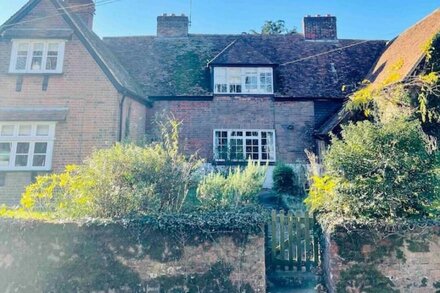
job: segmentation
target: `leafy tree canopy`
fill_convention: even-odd
[[[251,30],[252,35],[253,34],[270,35],[293,34],[297,33],[296,28],[290,29],[287,28],[284,20],[278,20],[276,21],[265,21],[264,25],[262,27],[260,32],[254,31],[256,30]]]

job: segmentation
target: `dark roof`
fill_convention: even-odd
[[[435,11],[402,33],[390,43],[388,45],[385,51],[381,56],[367,78],[372,82],[374,86],[383,86],[390,74],[399,74],[399,80],[392,80],[395,81],[401,81],[409,76],[415,70],[426,55],[426,46],[440,30],[440,9],[436,9]]]
[[[97,35],[88,28],[85,23],[65,6],[63,1],[57,0],[50,0],[58,10],[65,21],[69,24],[86,47],[90,53],[116,88],[120,92],[131,96],[140,100],[145,100],[143,91],[139,86],[132,78],[125,68],[120,64],[118,60]],[[9,30],[13,29],[13,25],[25,17],[41,0],[31,0],[26,4],[0,27],[0,35],[7,34]]]
[[[237,65],[274,65],[274,63],[255,49],[254,47],[242,38],[238,38],[229,45],[212,60],[209,63],[209,65],[228,65],[232,64]]]
[[[361,42],[357,40],[342,40],[330,42],[320,42],[306,41],[301,33],[292,35],[190,35],[186,37],[162,37],[150,36],[128,37],[112,37],[103,39],[136,81],[143,86],[144,92],[150,96],[211,95],[210,71],[207,65],[211,61],[216,64],[226,65],[249,64],[276,64],[276,96],[283,97],[316,97],[343,98],[342,86],[362,81],[384,48],[385,41],[375,41]],[[322,55],[286,65],[284,63],[308,57],[317,54]],[[255,57],[257,61],[253,61],[249,56]],[[333,52],[326,54],[321,54],[329,51]],[[344,47],[354,45],[348,48]]]
[[[0,108],[0,120],[3,121],[65,121],[68,112],[68,108],[38,108],[32,107],[34,108]]]

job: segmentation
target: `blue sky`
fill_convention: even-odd
[[[390,39],[440,6],[440,0],[276,0],[192,0],[192,22],[191,33],[236,33],[247,32],[252,29],[259,29],[265,20],[285,20],[288,27],[297,27],[298,31],[302,31],[302,19],[304,15],[327,14],[337,15],[338,19],[338,33],[340,38],[371,39]],[[114,0],[115,2],[98,6],[95,21],[95,31],[102,36],[135,35],[155,34],[156,28],[156,16],[166,13],[189,14],[190,0]],[[28,0],[0,0],[0,22],[2,23]]]

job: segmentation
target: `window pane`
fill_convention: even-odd
[[[46,61],[46,70],[56,70],[57,68],[57,62],[58,58],[56,57],[48,57]]]
[[[31,70],[41,70],[42,63],[43,57],[44,44],[42,43],[37,43],[33,45],[32,59],[31,66]]]
[[[31,125],[20,125],[19,128],[19,136],[29,136],[31,135],[32,127]]]
[[[26,167],[27,165],[28,159],[28,155],[16,155],[15,164],[16,167]]]
[[[30,147],[30,143],[17,143],[17,149],[16,153],[19,154],[28,154],[29,152]]]
[[[21,57],[17,57],[15,69],[18,70],[24,70],[26,69],[27,57],[28,56],[24,57],[20,56]]]
[[[9,166],[10,158],[10,153],[12,144],[10,143],[0,143],[0,166]]]
[[[47,143],[35,143],[34,153],[37,154],[46,154],[47,150]]]
[[[57,66],[58,54],[59,48],[59,44],[57,43],[49,43],[48,48],[46,64],[46,70],[56,70]]]
[[[26,69],[27,57],[28,53],[29,45],[28,43],[21,43],[18,45],[17,52],[17,57],[15,67],[16,70],[24,70]]]
[[[33,163],[32,166],[37,167],[44,167],[46,163],[46,155],[34,155],[33,159]]]
[[[36,134],[38,136],[49,136],[49,125],[37,125],[37,129]]]
[[[3,136],[13,136],[14,134],[14,125],[4,125],[1,127],[1,131],[0,135]]]
[[[5,167],[5,166],[9,166],[10,156],[8,155],[0,155],[0,166]]]
[[[11,143],[0,143],[0,153],[1,155],[8,154],[10,153],[11,147]]]

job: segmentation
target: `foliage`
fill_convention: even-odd
[[[368,121],[348,125],[343,128],[342,138],[332,137],[332,145],[324,159],[325,174],[315,174],[311,176],[312,184],[309,196],[305,201],[313,212],[318,212],[321,223],[327,228],[350,221],[363,224],[379,221],[392,223],[400,219],[415,219],[435,217],[439,210],[434,210],[433,203],[440,198],[439,169],[440,157],[438,151],[431,152],[428,147],[419,122],[400,119],[383,124],[374,124]]]
[[[439,125],[440,121],[440,46],[440,34],[437,34],[423,49],[426,56],[425,61],[414,76],[408,77],[401,76],[400,69],[405,65],[402,59],[397,61],[391,68],[381,83],[376,82],[372,84],[368,81],[364,81],[360,89],[351,95],[346,107],[347,110],[362,110],[366,116],[372,116],[376,121],[385,122],[392,120],[403,115],[410,117],[418,118],[423,123],[423,128],[427,134],[432,135],[438,139],[440,135]]]
[[[274,190],[278,193],[284,193],[291,194],[293,195],[295,190],[294,186],[296,181],[296,175],[292,167],[289,166],[285,164],[277,164],[274,169],[273,174]]]
[[[384,293],[388,293],[399,292],[399,290],[393,289],[394,285],[389,279],[380,272],[373,266],[366,264],[356,264],[346,270],[341,272],[340,279],[337,285],[336,292],[341,293],[347,292]]]
[[[265,21],[265,22],[261,29],[261,33],[254,30],[250,30],[252,34],[271,35],[292,34],[293,34],[297,33],[296,28],[294,28],[290,30],[286,27],[285,22],[284,20],[279,20],[275,21]]]
[[[228,173],[224,174],[220,172],[214,172],[207,175],[200,183],[197,190],[197,196],[203,207],[207,208],[230,207],[236,207],[248,203],[256,201],[256,196],[261,189],[265,178],[266,168],[261,166],[256,162],[249,161],[247,166],[243,169],[239,167],[232,169],[231,167]]]
[[[59,218],[81,218],[85,217],[118,218],[142,214],[180,211],[186,199],[189,189],[193,184],[192,175],[200,165],[201,161],[192,156],[187,157],[179,152],[179,122],[171,119],[158,125],[161,131],[161,141],[141,147],[133,144],[118,144],[108,149],[96,151],[80,166],[68,166],[64,173],[38,177],[36,183],[28,186],[21,200],[22,209],[31,212],[38,212],[49,213]]]

